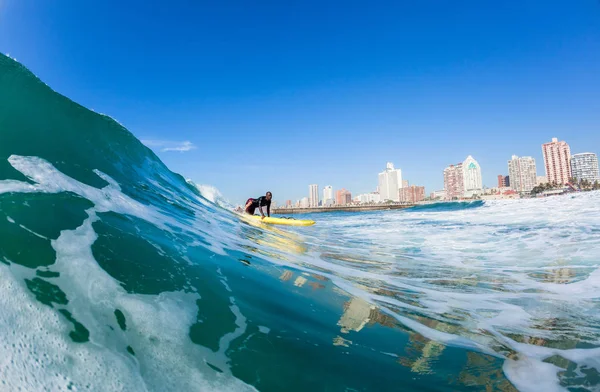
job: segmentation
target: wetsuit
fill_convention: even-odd
[[[250,201],[252,202],[246,209],[246,213],[251,214],[249,215],[254,215],[256,207],[257,208],[261,208],[265,206],[267,207],[267,216],[270,216],[270,209],[271,201],[266,198],[265,196],[262,196],[256,199],[251,198],[247,200],[246,205],[248,205]]]

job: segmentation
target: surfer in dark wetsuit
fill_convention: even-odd
[[[272,192],[267,192],[265,196],[262,196],[256,199],[251,198],[247,200],[245,207],[245,211],[247,214],[254,215],[255,209],[258,208],[262,218],[266,218],[263,212],[262,207],[267,206],[267,216],[271,217],[270,216],[270,208],[272,196]]]

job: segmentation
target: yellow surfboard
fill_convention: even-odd
[[[253,215],[243,214],[242,216],[247,219],[258,221],[269,224],[279,225],[298,226],[310,226],[315,224],[315,221],[311,220],[304,220],[289,218],[284,218],[266,217],[262,220],[260,215]]]

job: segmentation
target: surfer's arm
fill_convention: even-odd
[[[267,205],[267,214],[269,218],[270,216],[270,207],[271,203],[269,202]]]
[[[260,213],[263,219],[265,216],[262,208],[263,206],[263,199],[261,199],[263,198],[259,199],[259,204],[258,208]]]

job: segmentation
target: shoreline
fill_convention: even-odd
[[[311,213],[334,212],[338,211],[349,212],[377,211],[384,210],[396,210],[410,208],[415,206],[418,204],[392,204],[390,205],[384,205],[348,206],[326,207],[312,207],[306,208],[298,207],[273,209],[272,213],[279,215],[294,214]]]

